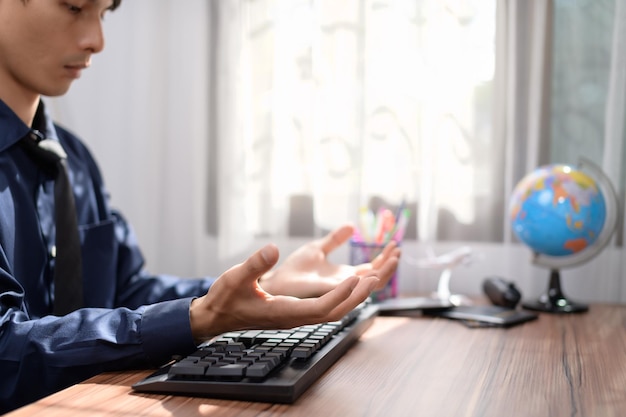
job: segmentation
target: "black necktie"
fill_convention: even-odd
[[[80,240],[78,231],[76,211],[72,189],[67,170],[66,154],[58,141],[50,139],[44,139],[38,131],[34,130],[21,141],[22,146],[33,159],[43,168],[54,175],[55,179],[54,189],[55,219],[56,232],[54,282],[55,286],[53,315],[63,315],[83,307],[82,266]]]

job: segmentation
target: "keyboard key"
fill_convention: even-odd
[[[245,372],[246,366],[241,364],[225,364],[221,365],[217,364],[206,369],[205,376],[220,377],[242,378]]]
[[[301,345],[295,348],[294,348],[292,353],[292,357],[300,359],[306,359],[310,357],[314,352],[314,349],[310,346],[303,346]]]
[[[269,362],[263,361],[250,365],[246,370],[246,376],[254,378],[261,378],[266,377],[273,368],[273,366]]]
[[[195,376],[204,375],[205,371],[205,367],[201,364],[194,360],[184,359],[170,366],[168,374],[174,376]]]
[[[232,342],[234,343],[229,343],[226,347],[226,351],[229,352],[239,352],[243,351],[246,347],[244,343],[238,342]]]

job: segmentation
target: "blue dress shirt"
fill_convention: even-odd
[[[0,414],[30,402],[101,372],[158,365],[167,361],[172,355],[189,353],[195,349],[189,322],[189,307],[192,297],[204,294],[212,283],[212,279],[188,280],[167,276],[150,275],[144,268],[144,261],[130,226],[119,213],[111,209],[100,172],[89,151],[79,139],[44,116],[46,137],[59,140],[68,155],[68,164],[76,203],[83,261],[84,301],[85,307],[62,317],[51,316],[53,303],[54,233],[54,185],[52,180],[16,143],[31,130],[0,99]]]

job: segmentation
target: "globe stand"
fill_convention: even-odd
[[[591,184],[591,186],[580,185],[576,187],[593,190],[596,185],[598,189],[595,198],[599,207],[604,205],[605,217],[599,233],[591,244],[571,254],[548,254],[543,251],[534,251],[533,264],[550,269],[550,280],[547,292],[534,302],[522,303],[523,307],[532,310],[553,313],[573,313],[584,312],[588,310],[588,306],[568,300],[561,290],[560,277],[560,269],[585,263],[598,255],[611,239],[618,225],[618,219],[622,218],[618,195],[609,178],[601,169],[592,162],[583,158],[576,169],[566,165],[552,165],[539,168],[536,173],[529,174],[517,186],[511,202],[513,219],[516,219],[520,211],[521,204],[518,200],[523,201],[525,197],[521,197],[529,188],[539,182],[543,183],[537,188],[544,189],[544,179],[561,174],[568,178],[574,173],[581,178],[588,177],[582,182]],[[548,215],[552,215],[551,220],[571,222],[559,212],[550,214],[551,209],[547,209]],[[537,207],[546,208],[542,203],[537,203]],[[514,229],[518,238],[522,239],[518,233],[518,229]],[[577,182],[572,178],[570,182]],[[593,219],[600,219],[599,215]]]
[[[523,303],[523,308],[531,310],[552,313],[576,313],[585,312],[589,309],[587,305],[570,301],[563,293],[561,289],[560,276],[560,271],[557,269],[552,269],[550,273],[550,278],[547,293],[541,295],[537,301]]]

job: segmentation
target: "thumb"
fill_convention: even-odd
[[[338,247],[345,243],[352,235],[354,232],[354,228],[351,224],[346,224],[340,227],[339,227],[326,235],[319,240],[319,243],[322,251],[327,255]]]
[[[255,252],[243,262],[240,266],[245,272],[245,273],[241,275],[243,279],[257,279],[266,272],[270,270],[277,262],[279,257],[279,252],[277,247],[273,244],[268,244]]]
[[[257,287],[250,284],[255,283],[259,278],[273,267],[278,260],[278,250],[276,246],[272,244],[268,244],[251,255],[243,262],[233,266],[222,274],[209,291],[210,294],[212,288],[215,291],[227,291],[228,294],[235,293],[241,294],[242,289],[247,288],[253,289]]]

